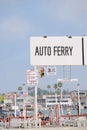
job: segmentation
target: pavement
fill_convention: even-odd
[[[43,127],[39,128],[15,128],[5,129],[7,128],[3,129],[5,128],[0,128],[0,130],[87,130],[87,127]]]

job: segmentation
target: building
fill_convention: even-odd
[[[68,106],[72,106],[73,102],[72,104],[72,100],[70,96],[71,95],[62,95],[62,99],[60,95],[45,95],[44,94],[43,99],[45,99],[46,107],[52,107],[56,105],[58,103],[64,107]]]
[[[17,95],[17,93],[13,92],[8,92],[10,93],[6,93],[4,96],[4,108],[8,109],[6,110],[11,110],[12,107],[15,103],[15,95]]]
[[[77,105],[78,101],[78,94],[79,96],[79,98],[81,106],[83,106],[87,105],[87,91],[81,90],[80,89],[79,93],[77,92],[79,91],[75,90],[71,92],[71,97],[74,105]]]
[[[18,98],[17,96],[16,103],[20,110],[21,109],[22,110],[25,104],[26,108],[27,109],[35,109],[33,108],[34,106],[34,97],[30,96],[25,96],[27,97],[21,96],[19,96]]]

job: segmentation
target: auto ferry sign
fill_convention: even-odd
[[[50,65],[84,65],[84,39],[81,37],[31,37],[30,42],[30,61],[31,65],[47,65],[45,66]],[[85,54],[87,52],[86,50]]]

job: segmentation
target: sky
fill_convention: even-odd
[[[18,87],[24,85],[22,84],[26,84],[26,70],[34,67],[30,65],[30,47],[29,45],[30,41],[30,37],[35,36],[64,36],[68,35],[75,36],[81,36],[86,35],[87,37],[87,0],[35,0],[0,0],[0,93],[3,93],[11,91],[17,91]],[[80,88],[82,89],[86,89],[87,87],[87,80],[86,82],[87,74],[87,67],[85,66],[72,66],[71,69],[71,74],[72,78],[78,78],[80,84]],[[62,78],[63,76],[63,67],[58,65],[57,70],[57,75],[55,76],[49,76],[45,75],[42,79],[39,79],[39,84],[38,86],[43,89],[47,88],[47,84],[52,86],[56,83],[58,78]],[[68,83],[69,84],[64,83],[64,89],[68,89],[75,88],[77,84],[73,83],[74,84]],[[69,72],[70,68],[69,67],[65,67],[65,77],[69,77],[70,73]]]

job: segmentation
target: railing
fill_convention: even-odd
[[[78,115],[80,116],[75,115],[71,115],[63,116],[60,117],[60,126],[72,126],[76,127],[87,126],[87,114],[82,114],[84,115]]]

